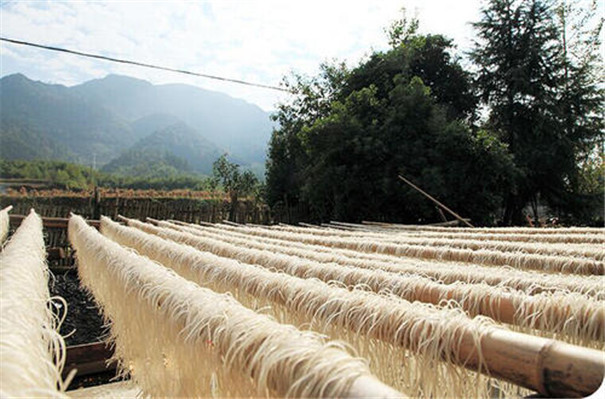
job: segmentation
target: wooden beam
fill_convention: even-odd
[[[44,228],[60,228],[67,229],[69,218],[46,217],[42,217],[43,225]],[[16,226],[20,225],[23,220],[28,216],[24,215],[10,214],[10,221],[11,225]],[[100,225],[100,220],[86,220],[89,225],[98,229]]]
[[[68,375],[73,369],[77,369],[76,376],[84,376],[114,370],[116,369],[116,362],[108,362],[112,357],[114,352],[112,348],[108,346],[105,342],[97,342],[95,343],[68,346],[66,350],[66,357],[65,366],[63,372],[64,377]]]

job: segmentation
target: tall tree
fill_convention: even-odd
[[[390,31],[391,50],[373,53],[368,60],[349,71],[339,66],[324,67],[319,77],[295,80],[296,97],[287,104],[279,107],[276,118],[281,123],[274,133],[270,146],[267,176],[268,193],[280,193],[274,199],[295,197],[310,207],[316,220],[334,219],[356,221],[366,218],[404,222],[437,221],[440,217],[432,204],[398,180],[397,174],[402,173],[439,198],[446,198],[449,205],[480,223],[493,223],[494,210],[500,205],[499,188],[507,185],[509,171],[515,169],[504,145],[488,131],[475,132],[469,126],[476,104],[469,75],[452,54],[452,41],[438,35],[417,35],[413,21],[402,21]]]
[[[562,31],[556,20],[555,3],[549,0],[489,0],[482,12],[482,20],[474,24],[478,38],[470,57],[478,67],[476,83],[483,101],[489,108],[490,112],[487,126],[497,132],[502,140],[507,143],[521,172],[516,178],[516,189],[508,194],[505,204],[503,217],[506,224],[517,224],[523,221],[522,210],[529,203],[536,213],[539,200],[544,199],[550,206],[569,201],[568,195],[574,191],[570,184],[578,170],[577,156],[581,147],[594,140],[600,129],[595,125],[585,130],[587,124],[582,122],[585,118],[594,119],[591,115],[599,111],[594,107],[596,91],[584,85],[586,91],[572,90],[571,79],[582,80],[578,74],[572,79],[573,73],[561,37]],[[595,65],[593,59],[585,65]]]
[[[562,76],[562,84],[558,94],[559,114],[561,125],[566,137],[572,138],[569,142],[574,154],[574,164],[570,171],[565,187],[550,201],[550,205],[563,214],[572,216],[576,221],[587,222],[602,206],[602,200],[605,189],[602,175],[599,184],[595,184],[594,171],[603,169],[597,164],[603,160],[603,144],[605,92],[602,85],[602,78],[604,72],[600,36],[603,25],[603,18],[597,15],[597,1],[561,0],[556,8],[556,21],[559,31],[561,48]],[[591,180],[594,184],[585,184]]]
[[[238,165],[230,162],[227,158],[226,153],[213,162],[213,185],[220,184],[228,195],[230,200],[230,206],[229,221],[236,221],[235,216],[238,204],[241,197],[251,194],[254,189],[258,184],[258,180],[251,171],[248,170],[241,172]]]
[[[303,174],[305,166],[309,161],[301,140],[300,132],[304,126],[313,124],[317,119],[326,115],[337,90],[341,88],[348,72],[343,62],[331,64],[325,63],[320,66],[320,74],[315,77],[307,77],[295,73],[290,79],[284,79],[283,86],[292,92],[291,100],[278,105],[278,110],[272,117],[279,127],[274,130],[269,144],[266,174],[266,195],[268,204],[272,207],[281,206],[289,207],[297,205],[301,199],[300,189],[303,184],[304,178]]]

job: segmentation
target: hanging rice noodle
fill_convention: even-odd
[[[283,230],[305,234],[311,233],[320,235],[337,236],[347,236],[354,235],[358,236],[366,234],[380,233],[382,235],[403,238],[409,237],[440,238],[491,241],[498,241],[503,240],[511,242],[551,243],[571,243],[596,245],[605,243],[605,229],[601,228],[593,233],[587,233],[575,232],[555,234],[540,234],[537,232],[533,234],[524,232],[505,234],[499,234],[496,232],[482,232],[480,228],[470,229],[464,232],[453,232],[448,228],[436,231],[410,230],[386,230],[382,229],[378,230],[372,229],[368,231],[364,229],[360,230],[343,230],[337,226],[325,227],[311,227],[279,226],[271,229]],[[243,228],[242,224],[228,227]],[[222,228],[227,225],[221,225]]]
[[[602,245],[582,243],[569,243],[563,246],[555,243],[513,242],[507,241],[505,234],[498,240],[491,241],[456,238],[445,238],[420,236],[405,236],[389,233],[363,232],[342,232],[336,233],[318,229],[308,229],[309,231],[279,226],[268,230],[296,233],[311,233],[315,235],[324,236],[371,239],[375,241],[388,242],[396,244],[404,244],[425,245],[441,247],[448,247],[473,250],[484,249],[506,252],[525,253],[545,255],[553,255],[581,257],[600,261],[605,259],[605,250]],[[244,234],[250,226],[246,225],[239,228]]]
[[[603,374],[585,375],[584,369],[602,370],[604,365],[600,352],[579,347],[569,347],[563,351],[564,344],[496,329],[484,319],[470,320],[457,310],[438,310],[432,306],[416,303],[412,304],[387,294],[377,295],[354,288],[350,291],[331,284],[326,284],[313,279],[302,279],[274,272],[255,266],[220,257],[118,225],[104,219],[101,227],[103,232],[117,241],[165,263],[184,276],[220,291],[230,291],[243,302],[255,307],[264,307],[281,320],[290,320],[297,325],[304,324],[349,342],[369,359],[374,372],[386,381],[394,380],[406,386],[411,383],[413,396],[434,396],[473,397],[487,387],[478,377],[467,376],[465,372],[446,367],[451,363],[461,364],[470,369],[487,371],[489,375],[508,380],[539,391],[545,395],[584,395],[593,391],[602,382]],[[534,377],[541,374],[556,376],[555,380],[543,381]],[[570,374],[550,369],[553,364],[559,369],[575,370]],[[512,394],[504,383],[499,391]],[[408,348],[409,352],[397,351],[398,346]],[[558,354],[550,354],[552,348],[557,348]],[[519,367],[509,367],[520,362]],[[405,367],[413,363],[417,367]]]
[[[8,235],[10,226],[10,222],[9,213],[12,208],[12,205],[0,210],[0,247],[6,239]]]
[[[296,242],[301,242],[329,247],[352,249],[363,252],[377,253],[418,258],[454,261],[477,264],[490,265],[506,265],[517,268],[538,270],[546,272],[556,272],[603,275],[605,271],[605,264],[599,261],[568,256],[558,256],[534,254],[515,254],[483,249],[475,250],[390,243],[370,240],[363,238],[320,237],[310,234],[283,232],[275,232],[267,229],[257,228],[248,228],[247,230],[250,234],[267,237],[285,239]],[[227,230],[238,230],[238,227],[230,226],[223,226]]]
[[[334,339],[346,340],[361,355],[369,359],[372,372],[385,382],[413,396],[488,397],[491,384],[488,378],[452,366],[464,362],[457,357],[455,348],[439,344],[443,342],[457,342],[465,334],[476,339],[473,344],[480,353],[480,338],[490,323],[483,319],[472,321],[458,310],[440,310],[431,305],[410,303],[388,295],[377,295],[358,289],[351,291],[337,285],[331,285],[315,279],[305,279],[270,271],[264,268],[221,257],[151,235],[130,227],[123,227],[102,217],[101,230],[103,234],[122,245],[130,247],[147,256],[170,267],[184,277],[219,292],[230,292],[245,306],[265,309],[280,321],[314,329],[330,335]],[[415,332],[428,329],[436,332],[416,339]],[[401,345],[408,345],[409,352],[402,350]],[[503,387],[492,380],[495,386]],[[484,367],[479,360],[479,368]]]
[[[169,228],[159,228],[129,219],[128,224],[154,234],[191,245],[197,248],[223,256],[231,257],[247,263],[259,264],[265,267],[283,271],[289,274],[305,278],[315,277],[325,281],[337,281],[349,286],[364,285],[375,292],[387,291],[406,300],[439,304],[452,301],[471,315],[485,315],[499,321],[515,325],[522,328],[543,330],[548,335],[576,344],[601,347],[605,337],[605,311],[603,303],[583,295],[563,292],[544,293],[531,296],[503,287],[495,287],[482,284],[472,284],[456,283],[447,285],[416,275],[398,275],[380,270],[370,270],[326,263],[315,262],[287,255],[275,254],[269,250],[255,250],[242,243],[234,246],[233,239],[221,241],[201,238],[186,232],[177,232]],[[159,226],[168,225],[164,221]]]
[[[473,267],[460,263],[427,261],[416,259],[403,258],[390,255],[361,253],[353,250],[337,248],[330,248],[317,245],[307,244],[273,238],[254,236],[254,240],[250,240],[251,236],[247,234],[213,227],[175,223],[163,225],[177,230],[189,232],[202,236],[221,240],[228,237],[231,243],[242,243],[246,238],[248,247],[262,249],[326,263],[335,263],[369,269],[378,269],[396,273],[415,274],[432,278],[447,284],[456,282],[477,283],[505,286],[531,294],[561,290],[581,293],[600,300],[605,300],[605,276],[565,275],[522,270],[506,267],[472,265]]]
[[[354,226],[371,228],[372,227],[380,227],[395,230],[431,231],[463,233],[466,232],[502,234],[533,234],[540,235],[555,234],[559,235],[568,234],[604,234],[605,230],[601,227],[552,227],[548,228],[524,227],[475,227],[471,228],[463,227],[450,227],[423,225],[406,225],[372,222],[363,222],[363,224],[358,224]]]
[[[0,398],[32,397],[49,398],[65,398],[64,391],[68,382],[62,381],[61,374],[65,359],[65,344],[58,331],[60,322],[52,312],[53,307],[48,288],[49,272],[45,262],[46,256],[40,217],[32,210],[28,217],[24,219],[0,255],[0,373],[1,377],[0,390]],[[64,307],[65,303],[62,299],[52,298],[60,303]]]
[[[79,216],[71,216],[69,223],[69,239],[77,252],[79,273],[83,284],[90,290],[105,315],[111,322],[111,333],[121,371],[130,374],[144,394],[162,397],[229,397],[254,396],[327,397],[402,396],[374,378],[363,361],[350,356],[338,342],[326,342],[318,333],[302,332],[291,326],[277,323],[272,319],[244,307],[230,296],[218,294],[186,280],[162,266],[125,249],[104,237],[90,227]]]

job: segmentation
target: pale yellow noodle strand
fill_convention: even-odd
[[[0,373],[1,377],[0,396],[4,398],[20,397],[65,398],[63,391],[65,387],[61,376],[65,355],[65,344],[58,331],[57,321],[53,313],[48,287],[48,278],[49,272],[45,262],[46,255],[40,217],[33,211],[24,219],[0,255],[0,359]]]
[[[238,246],[218,240],[202,239],[190,233],[158,228],[132,220],[129,224],[155,234],[192,245],[196,247],[219,255],[233,257],[248,263],[255,263],[305,278],[314,277],[326,281],[339,281],[348,286],[363,284],[376,292],[386,290],[405,299],[436,303],[452,300],[471,315],[488,315],[492,318],[532,329],[542,329],[553,334],[563,334],[558,338],[575,344],[590,345],[601,345],[605,333],[601,321],[605,320],[605,311],[601,303],[580,295],[565,295],[561,293],[544,293],[532,296],[502,287],[494,287],[483,284],[468,284],[458,283],[446,285],[418,276],[397,275],[379,270],[371,270],[310,261],[292,256],[277,254],[267,250],[257,250],[246,248],[243,242]],[[598,314],[596,318],[586,315]]]
[[[327,263],[333,262],[347,266],[352,266],[370,269],[378,269],[396,273],[416,274],[436,279],[447,284],[456,282],[479,283],[506,286],[531,294],[547,291],[553,292],[562,290],[581,293],[600,300],[605,299],[605,276],[581,276],[545,273],[515,269],[508,267],[484,266],[476,265],[470,266],[458,263],[442,261],[438,262],[398,257],[393,255],[361,253],[353,250],[327,247],[259,236],[254,236],[254,241],[249,234],[212,227],[195,225],[185,225],[180,223],[178,226],[170,224],[165,226],[181,231],[191,232],[201,236],[217,239],[228,237],[235,243],[240,239],[246,239],[250,247],[263,249]]]
[[[326,342],[316,333],[302,332],[291,326],[284,325],[244,307],[228,295],[221,295],[188,281],[162,266],[127,250],[97,233],[80,218],[73,215],[69,223],[69,239],[77,251],[79,272],[84,285],[90,289],[103,311],[111,320],[111,331],[121,369],[130,373],[144,393],[159,397],[256,396],[331,397],[352,395],[362,387],[357,381],[363,379],[373,381],[364,362],[350,356],[337,342]],[[380,384],[386,394],[399,395]]]
[[[241,303],[266,309],[281,321],[311,327],[347,341],[369,360],[373,372],[386,382],[415,396],[466,397],[487,397],[489,386],[496,382],[470,372],[458,369],[446,364],[456,359],[455,343],[464,332],[469,332],[476,337],[475,344],[476,350],[480,350],[481,335],[488,330],[484,320],[472,320],[455,310],[440,310],[430,305],[407,302],[388,295],[377,295],[356,289],[351,291],[313,279],[303,279],[281,273],[275,273],[260,267],[221,257],[127,227],[122,227],[103,217],[101,225],[102,233],[112,239],[172,268],[183,276],[219,292],[232,292]],[[415,333],[419,327],[432,329],[432,334]],[[402,350],[401,345],[407,345],[409,352]]]

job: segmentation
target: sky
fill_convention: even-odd
[[[443,34],[454,39],[460,52],[468,50],[472,42],[473,30],[469,23],[479,20],[481,0],[398,0],[350,1],[332,0],[278,1],[260,0],[185,1],[71,1],[0,1],[0,33],[4,37],[87,52],[269,85],[277,85],[292,72],[315,75],[321,62],[333,60],[344,61],[350,66],[356,65],[373,51],[386,49],[389,42],[384,31],[392,21],[401,17],[402,7],[420,20],[420,32]],[[156,84],[185,83],[228,94],[255,104],[268,111],[275,109],[276,103],[286,99],[287,94],[281,92],[95,60],[10,44],[2,42],[0,46],[0,76],[21,72],[32,79],[69,86],[115,73],[141,78]]]

